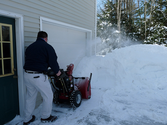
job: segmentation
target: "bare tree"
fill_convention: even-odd
[[[150,29],[151,29],[151,24],[152,16],[152,12],[154,1],[155,0],[151,0],[151,5],[150,18],[149,29]],[[150,30],[149,31],[149,35],[150,34]]]
[[[119,12],[120,0],[118,0],[117,7],[117,25],[119,31]]]
[[[122,8],[121,10],[122,6],[122,0],[118,0],[117,11],[117,23],[118,29],[120,32],[121,26],[120,27],[121,16],[121,12]]]
[[[146,8],[147,10],[146,0],[145,1],[145,15],[144,13],[145,21],[145,40],[146,38]]]

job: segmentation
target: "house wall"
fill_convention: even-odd
[[[40,20],[40,16],[52,19],[66,23],[84,28],[91,30],[92,30],[92,36],[94,39],[95,33],[95,18],[96,0],[47,0],[0,0],[0,9],[3,10],[12,12],[17,13],[23,15],[24,25],[24,35],[25,45],[28,45],[33,42],[36,38],[37,32],[38,32],[40,28],[39,24]]]
[[[92,32],[92,38],[94,38],[96,33],[95,32],[95,28],[96,20],[95,15],[96,17],[96,0],[0,0],[0,10],[2,10],[19,14],[23,16],[24,33],[24,40],[25,46],[27,46],[36,40],[37,33],[40,29],[40,16],[44,17],[62,22],[72,25],[80,27],[91,30]],[[41,100],[41,98],[37,98],[37,106]]]

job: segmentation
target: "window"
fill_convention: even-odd
[[[13,47],[12,32],[12,25],[0,23],[0,77],[12,75],[14,74],[13,67]]]

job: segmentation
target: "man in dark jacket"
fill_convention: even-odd
[[[47,33],[43,31],[39,31],[38,33],[37,40],[29,46],[27,48],[25,54],[25,63],[24,67],[25,71],[24,75],[25,83],[27,90],[26,98],[25,113],[24,125],[28,125],[29,124],[35,120],[35,116],[33,115],[32,114],[35,108],[36,102],[37,93],[40,92],[41,96],[42,96],[43,100],[41,115],[41,122],[52,122],[56,120],[57,118],[56,116],[52,116],[51,114],[52,108],[53,94],[47,75],[44,73],[48,71],[48,67],[52,67],[50,68],[55,72],[58,77],[61,73],[59,69],[59,65],[57,61],[57,56],[53,47],[47,43],[48,39],[48,37]]]

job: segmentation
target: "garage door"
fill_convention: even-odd
[[[74,63],[74,67],[76,67],[80,60],[85,56],[86,56],[87,52],[86,47],[87,49],[87,44],[86,46],[87,41],[86,34],[88,34],[84,31],[78,30],[74,28],[72,28],[65,26],[59,25],[55,25],[51,23],[42,22],[42,30],[47,32],[48,34],[48,43],[53,46],[57,54],[58,58],[58,62],[60,66],[60,68],[65,70],[67,65],[71,64],[69,63]]]

